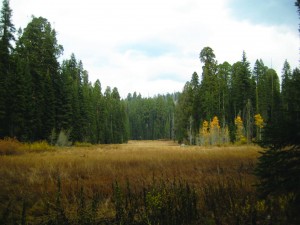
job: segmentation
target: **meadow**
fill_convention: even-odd
[[[43,147],[28,146],[21,151],[9,151],[0,155],[0,224],[269,224],[271,219],[279,224],[284,220],[284,198],[279,203],[274,200],[271,204],[258,198],[254,186],[256,179],[253,173],[259,153],[262,149],[254,145],[209,147],[191,146],[182,147],[173,141],[131,141],[127,144],[111,145],[78,145],[79,147]],[[21,150],[22,143],[14,143]]]

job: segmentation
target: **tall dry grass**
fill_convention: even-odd
[[[115,212],[112,199],[113,191],[112,184],[117,181],[123,186],[129,181],[132,189],[138,194],[148,185],[153,184],[153,180],[162,180],[168,183],[174,180],[183,180],[193,186],[200,193],[205,192],[205,185],[211,184],[230,179],[233,181],[242,180],[243,188],[249,192],[254,190],[253,185],[255,178],[252,174],[260,148],[255,146],[199,147],[193,146],[181,147],[174,142],[160,141],[132,141],[127,144],[115,145],[101,145],[85,147],[75,147],[61,148],[54,151],[26,151],[21,155],[1,155],[0,160],[0,213],[11,210],[11,215],[16,211],[21,215],[26,207],[26,220],[33,224],[43,218],[45,212],[58,207],[58,203],[63,202],[65,208],[69,214],[64,216],[72,217],[73,213],[78,212],[78,204],[85,201],[80,200],[83,192],[86,199],[93,199],[96,194],[101,201],[97,209],[97,217],[112,218]]]

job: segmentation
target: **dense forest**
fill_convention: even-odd
[[[201,76],[194,72],[190,81],[186,82],[181,93],[176,93],[145,98],[135,92],[128,95],[126,99],[121,99],[117,88],[107,87],[104,91],[99,80],[93,83],[89,81],[88,72],[84,69],[82,61],[76,59],[74,54],[60,63],[58,59],[62,56],[63,50],[56,37],[56,32],[45,18],[33,16],[31,20],[25,28],[17,31],[11,21],[12,13],[8,1],[4,0],[1,12],[0,29],[1,36],[0,48],[0,137],[14,137],[22,141],[47,140],[54,145],[59,135],[64,134],[70,142],[111,143],[123,143],[130,139],[146,139],[150,140],[159,139],[172,139],[182,143],[203,145],[222,144],[232,142],[247,143],[261,140],[263,128],[268,121],[272,121],[280,110],[292,111],[299,110],[299,88],[300,72],[298,68],[292,69],[287,61],[283,62],[283,66],[280,83],[279,75],[272,68],[268,68],[261,59],[257,59],[252,69],[244,51],[241,55],[241,60],[231,65],[227,62],[219,64],[211,47],[204,47],[198,56],[203,66]]]
[[[292,70],[288,62],[284,61],[281,77],[282,82],[280,88],[280,80],[275,70],[267,67],[261,59],[256,60],[252,71],[250,67],[250,63],[247,59],[245,51],[242,55],[241,60],[231,65],[227,61],[219,65],[213,51],[210,47],[204,47],[200,53],[200,60],[203,64],[202,80],[200,81],[197,72],[193,73],[191,80],[185,84],[183,92],[180,95],[176,109],[176,138],[180,141],[187,140],[191,143],[210,144],[219,144],[230,141],[249,142],[261,139],[261,131],[264,125],[276,117],[276,112],[280,110],[299,110],[299,103],[297,102],[299,98],[299,86],[300,72],[298,68]],[[210,136],[207,141],[205,136]]]
[[[45,18],[33,16],[31,21],[24,30],[19,30],[15,38],[16,28],[11,22],[12,11],[9,6],[9,1],[4,0],[1,13],[0,28],[1,37],[0,50],[0,137],[15,137],[22,141],[47,140],[54,143],[59,134],[64,134],[71,141],[76,141],[96,143],[120,143],[128,141],[127,118],[124,102],[121,101],[117,88],[107,87],[103,92],[99,79],[93,84],[89,81],[88,73],[83,67],[83,63],[72,54],[70,58],[61,63],[57,62],[63,51],[63,47],[59,45],[56,36],[56,32]]]

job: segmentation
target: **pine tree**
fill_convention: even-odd
[[[250,99],[253,105],[253,98],[255,97],[255,93],[253,87],[253,85],[251,79],[250,64],[247,60],[245,51],[244,53],[243,51],[242,61],[238,62],[233,65],[233,70],[231,82],[231,95],[233,110],[235,116],[240,112],[242,112],[248,101]]]
[[[93,94],[93,104],[94,108],[93,108],[95,115],[95,120],[94,124],[95,128],[95,138],[94,143],[103,143],[104,141],[104,134],[103,136],[104,130],[104,112],[103,97],[101,91],[101,84],[99,80],[98,80],[94,83]]]
[[[61,70],[60,79],[57,80],[56,83],[59,92],[56,96],[56,129],[57,131],[64,130],[66,131],[71,130],[73,123],[72,124],[73,111],[72,106],[73,88],[72,90],[74,79],[73,75],[73,71],[70,65],[70,61],[66,60],[64,60],[61,66]]]
[[[253,71],[253,76],[256,83],[256,91],[255,89],[256,99],[255,112],[260,114],[263,115],[264,118],[267,118],[268,110],[268,108],[266,104],[267,100],[266,99],[269,93],[267,91],[265,87],[266,87],[266,73],[268,69],[264,64],[262,60],[260,59],[261,60],[256,60]]]
[[[289,224],[299,224],[300,220],[299,212],[300,198],[300,123],[300,111],[299,103],[300,93],[299,89],[300,83],[300,74],[299,69],[295,69],[291,78],[292,79],[286,78],[290,76],[287,64],[286,62],[283,75],[284,81],[284,85],[282,91],[289,86],[285,91],[291,91],[293,94],[284,93],[285,97],[284,98],[283,107],[278,107],[277,110],[273,110],[271,119],[264,128],[263,137],[261,144],[265,149],[265,150],[260,157],[256,169],[256,175],[259,177],[258,190],[262,197],[267,198],[278,198],[285,197],[289,204],[289,208],[286,211]],[[300,1],[295,2],[300,16]],[[285,82],[289,79],[289,85]]]
[[[176,116],[175,123],[175,127],[176,139],[181,143],[188,139],[188,133],[190,129],[190,118],[192,114],[193,104],[193,94],[190,82],[186,82],[183,91],[179,96],[178,101],[176,108],[175,115]]]
[[[223,64],[218,65],[218,71],[217,73],[219,86],[218,93],[219,94],[218,99],[219,104],[218,105],[218,109],[221,121],[222,127],[225,128],[226,124],[230,118],[231,113],[230,110],[229,88],[230,82],[231,73],[232,69],[230,64],[228,62],[224,62]]]
[[[13,41],[15,41],[14,32],[15,34],[15,28],[12,22],[12,11],[9,5],[9,0],[3,0],[3,3],[0,16],[0,125],[1,123],[0,130],[0,138],[5,136],[9,134],[8,130],[7,117],[9,114],[7,107],[10,101],[8,93],[9,93],[8,81],[10,76],[12,76],[12,72],[13,68],[11,55],[13,48]]]
[[[219,115],[219,98],[220,84],[218,80],[217,73],[217,63],[215,59],[215,55],[213,51],[210,47],[204,47],[200,53],[200,61],[205,65],[201,68],[203,69],[201,85],[200,86],[200,90],[201,94],[197,95],[200,99],[202,111],[202,119],[210,120],[212,119],[214,115]]]
[[[28,70],[31,77],[31,89],[30,98],[31,102],[30,114],[33,118],[25,118],[25,120],[30,120],[30,127],[26,128],[31,131],[31,135],[30,140],[44,139],[48,137],[51,131],[55,126],[55,115],[57,107],[55,105],[57,97],[50,93],[59,94],[58,86],[56,84],[59,79],[59,67],[58,58],[62,51],[62,46],[57,44],[56,36],[56,32],[51,28],[51,24],[44,18],[40,17],[39,18],[33,17],[31,21],[24,30],[17,43],[16,55],[17,53],[19,59],[26,59],[24,62],[28,64],[23,66]],[[45,121],[45,114],[49,120]]]
[[[288,104],[290,96],[289,97],[290,84],[292,77],[292,72],[289,64],[286,59],[283,66],[281,80],[282,78],[281,87],[281,99],[284,110],[289,110],[289,104]]]
[[[272,119],[272,117],[276,108],[280,105],[280,85],[278,76],[275,70],[271,69],[268,69],[266,72],[266,80],[265,87],[264,87],[267,94],[265,100],[265,104],[267,108],[268,112],[268,114],[266,118],[268,120]]]

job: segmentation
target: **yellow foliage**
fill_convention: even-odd
[[[258,200],[256,203],[256,207],[254,207],[258,210],[257,211],[261,213],[261,212],[265,212],[267,209],[266,203],[265,200]]]
[[[54,150],[54,147],[50,146],[46,141],[42,141],[30,143],[24,143],[20,142],[16,139],[12,138],[3,138],[5,139],[0,139],[0,155],[13,155],[20,154],[28,152],[38,152]]]
[[[242,143],[244,143],[246,139],[244,136],[244,129],[243,122],[240,116],[238,116],[235,118],[236,132],[236,141]]]
[[[212,145],[214,145],[219,144],[220,140],[220,128],[219,121],[217,116],[214,116],[214,117],[210,124],[211,138],[210,136],[211,141],[210,141]]]
[[[264,121],[261,115],[259,114],[257,114],[254,116],[255,120],[255,125],[260,128],[263,128]]]
[[[239,127],[243,126],[243,122],[240,116],[237,116],[235,119],[235,124],[238,128]]]
[[[200,130],[200,137],[202,137],[202,145],[207,145],[209,141],[210,132],[209,131],[209,125],[208,121],[204,120],[202,126],[202,128]]]
[[[210,123],[208,121],[204,120],[202,125],[199,131],[200,135],[200,141],[201,145],[214,145],[225,144],[230,142],[229,133],[228,127],[226,126],[222,128],[221,128],[218,117],[216,116],[215,115]]]
[[[50,151],[54,149],[54,147],[49,145],[46,141],[37,141],[39,142],[28,143],[24,144],[22,148],[23,150],[33,152],[39,152]]]
[[[219,121],[217,116],[215,116],[211,122],[210,125],[211,129],[217,128],[220,129]]]
[[[207,135],[209,132],[208,128],[209,126],[208,121],[204,120],[203,123],[202,130],[202,134]]]

